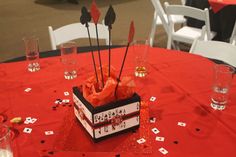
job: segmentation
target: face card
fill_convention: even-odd
[[[154,102],[156,99],[156,97],[152,96],[150,99],[150,101]]]
[[[141,144],[146,142],[147,141],[143,138],[140,139],[139,140],[138,138],[137,143]]]
[[[164,137],[158,137],[157,135],[156,140],[157,141],[163,142],[165,139]]]
[[[32,90],[33,89],[29,88],[27,88],[23,91],[28,92]]]
[[[23,132],[26,133],[30,134],[32,132],[32,128],[24,128]]]
[[[182,122],[178,122],[178,125],[184,127],[186,127],[186,123]]]
[[[69,96],[69,92],[65,91],[67,92],[64,92],[65,97],[66,96]]]
[[[55,133],[52,131],[45,131],[45,135],[53,135]]]
[[[168,151],[162,147],[159,149],[159,153],[160,152],[165,155],[169,152]]]
[[[152,131],[154,134],[158,134],[160,132],[157,128],[153,128]]]

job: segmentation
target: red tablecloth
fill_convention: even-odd
[[[61,156],[65,157],[74,156],[147,156],[162,156],[158,149],[162,147],[169,151],[166,156],[179,157],[185,156],[208,157],[220,157],[224,156],[231,157],[235,156],[236,152],[236,127],[235,123],[236,119],[236,79],[234,78],[230,97],[230,101],[226,109],[222,112],[213,110],[209,107],[210,101],[211,86],[214,63],[202,57],[193,55],[183,52],[173,51],[157,48],[151,48],[148,58],[149,68],[149,75],[144,79],[134,78],[137,88],[136,90],[142,98],[143,104],[141,112],[141,127],[135,132],[127,133],[113,137],[97,143],[93,143],[88,135],[74,117],[72,105],[60,105],[54,109],[56,99],[72,98],[72,87],[78,85],[82,84],[87,77],[93,74],[93,67],[91,63],[91,54],[78,54],[78,78],[74,80],[65,80],[63,76],[63,68],[58,57],[47,58],[40,60],[41,70],[35,73],[31,73],[26,70],[26,62],[18,62],[3,64],[0,65],[0,87],[1,94],[0,113],[8,116],[8,119],[5,123],[13,127],[19,131],[19,135],[13,140],[14,155],[18,157],[39,156]],[[112,60],[113,66],[119,69],[125,50],[124,48],[112,49]],[[132,51],[129,51],[125,65],[123,76],[128,75],[133,76],[134,66],[134,55]],[[38,118],[34,124],[10,124],[9,119],[19,116],[23,118],[29,117]],[[138,144],[136,140],[143,137],[148,141],[144,144]],[[23,133],[23,129],[27,127],[33,129],[31,134]],[[102,52],[103,63],[107,62],[107,51]],[[164,142],[159,142],[155,140],[156,136],[161,136],[165,137]],[[54,131],[53,135],[46,136],[43,132],[50,130]],[[151,130],[155,127],[160,130],[159,134],[155,135]],[[149,123],[150,116],[157,118],[156,123]],[[158,99],[154,102],[149,102],[150,96],[154,96]],[[179,122],[187,123],[186,127],[181,127],[176,124]],[[33,89],[29,92],[23,91],[29,87]],[[70,96],[64,96],[65,91],[70,92]]]
[[[210,5],[211,5],[212,8],[215,13],[219,11],[223,8],[228,5],[236,5],[236,1],[234,0],[208,0]]]

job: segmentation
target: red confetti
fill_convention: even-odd
[[[135,32],[134,24],[133,20],[130,24],[130,28],[129,32],[128,41],[130,44],[133,40]]]
[[[93,20],[95,24],[97,24],[101,13],[100,12],[98,9],[97,5],[96,4],[95,0],[92,2],[91,9],[91,15]]]

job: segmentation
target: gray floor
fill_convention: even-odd
[[[81,6],[90,7],[92,0],[80,0],[80,4],[75,4],[69,3],[65,0],[1,0],[0,7],[0,14],[1,18],[0,23],[0,61],[2,61],[19,56],[24,55],[24,47],[22,39],[25,36],[35,35],[35,36],[39,37],[40,45],[40,51],[51,50],[48,32],[48,26],[50,25],[56,28],[70,23],[79,22]],[[151,28],[151,26],[154,10],[150,0],[96,0],[97,4],[101,12],[101,19],[103,19],[110,4],[113,5],[117,15],[117,20],[113,26],[112,35],[112,41],[114,45],[124,43],[127,39],[127,37],[130,21],[134,20],[136,30],[135,39],[143,40],[148,38]],[[155,46],[162,47],[166,47],[166,35],[162,27],[158,27],[155,39]],[[77,46],[83,46],[88,45],[88,41],[80,41]],[[180,3],[180,0],[167,0],[171,3]]]

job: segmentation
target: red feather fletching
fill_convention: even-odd
[[[101,13],[100,12],[98,9],[98,8],[95,1],[93,1],[91,7],[91,15],[93,20],[95,24],[97,24]]]
[[[133,20],[130,24],[130,28],[129,32],[128,41],[130,44],[133,40],[135,32],[134,24]]]

